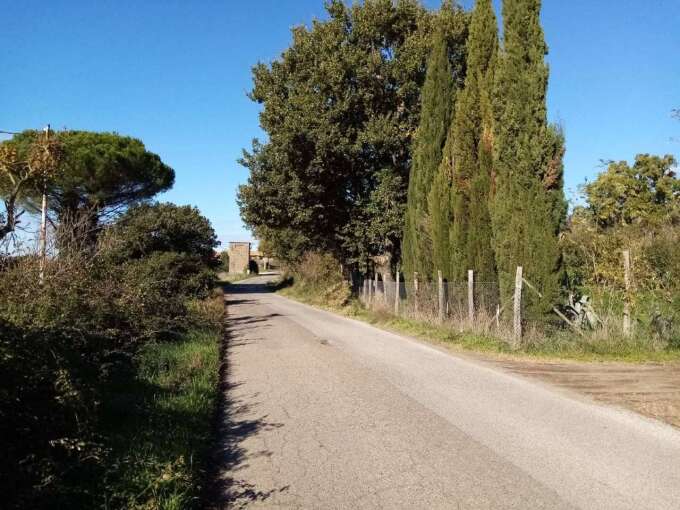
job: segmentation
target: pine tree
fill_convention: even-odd
[[[444,31],[440,29],[436,33],[421,97],[422,105],[420,123],[414,140],[413,159],[409,180],[404,236],[402,250],[404,273],[410,277],[415,271],[427,278],[435,272],[432,255],[432,243],[430,231],[431,218],[428,213],[427,197],[440,162],[453,107],[453,100],[455,92],[455,83],[448,53],[448,49]]]
[[[516,266],[521,265],[528,280],[543,293],[544,298],[540,300],[534,292],[525,293],[529,316],[535,316],[548,311],[558,298],[561,273],[561,258],[558,243],[558,235],[566,213],[562,174],[563,138],[561,132],[547,123],[546,94],[549,73],[545,60],[547,48],[540,22],[541,0],[505,0],[503,4],[504,46],[498,62],[494,79],[495,136],[493,146],[495,155],[492,214],[493,240],[502,298],[509,299],[513,286]]]
[[[498,27],[491,0],[478,0],[472,15],[467,51],[467,73],[464,87],[458,97],[452,128],[452,142],[453,182],[451,195],[452,205],[452,221],[450,236],[451,279],[462,280],[468,269],[474,269],[482,281],[495,281],[495,263],[492,245],[491,221],[488,206],[491,173],[492,169],[493,113],[491,100],[494,68],[498,47]]]

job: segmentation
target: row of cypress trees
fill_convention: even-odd
[[[529,307],[540,314],[558,299],[562,274],[558,235],[566,214],[566,203],[563,192],[563,166],[564,140],[561,131],[547,122],[546,96],[549,72],[545,60],[547,48],[540,22],[541,0],[503,0],[503,45],[499,44],[498,25],[491,0],[478,0],[471,16],[467,46],[467,71],[463,88],[457,91],[447,56],[446,41],[440,35],[433,46],[422,96],[421,122],[415,138],[402,252],[404,271],[410,277],[414,272],[433,277],[439,269],[450,281],[462,281],[467,270],[475,269],[478,281],[498,282],[502,299],[513,291],[515,266],[523,265],[527,276],[545,297],[529,296]]]

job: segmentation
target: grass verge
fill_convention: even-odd
[[[614,338],[610,339],[582,338],[572,333],[562,332],[550,337],[546,337],[529,340],[518,349],[514,349],[502,339],[494,336],[456,330],[448,326],[395,316],[386,312],[369,310],[354,299],[344,306],[329,306],[315,294],[309,294],[293,285],[279,290],[279,294],[295,300],[371,324],[382,329],[411,336],[427,342],[454,349],[476,352],[501,357],[521,359],[565,360],[595,362],[615,361],[633,363],[654,362],[659,363],[680,361],[680,349],[655,349],[650,343],[638,338],[628,339]]]
[[[103,508],[121,508],[155,510],[168,510],[197,508],[205,477],[212,436],[213,415],[218,397],[219,348],[222,334],[219,328],[191,330],[178,342],[149,345],[139,354],[137,362],[137,377],[117,388],[106,413],[105,420],[112,442],[111,463],[108,467],[105,479],[106,494]]]

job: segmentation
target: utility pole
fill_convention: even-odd
[[[41,221],[39,239],[40,261],[40,271],[39,276],[40,284],[42,285],[44,281],[44,273],[46,262],[47,234],[47,177],[46,173],[43,177],[42,202],[41,215]],[[46,143],[49,143],[50,129],[50,125],[48,124],[44,130]]]

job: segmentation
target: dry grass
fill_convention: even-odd
[[[285,296],[363,321],[387,330],[412,336],[425,341],[447,347],[494,355],[502,358],[587,361],[591,362],[614,361],[633,363],[655,362],[659,363],[680,361],[680,349],[669,347],[664,343],[639,335],[626,338],[621,334],[620,327],[612,320],[606,321],[604,327],[581,336],[568,329],[551,327],[548,331],[543,324],[528,326],[520,343],[513,341],[512,328],[502,320],[497,322],[494,315],[480,311],[471,324],[466,314],[455,313],[439,323],[435,314],[421,306],[418,312],[413,307],[402,312],[406,315],[395,316],[393,307],[380,298],[374,300],[374,305],[368,308],[355,298],[339,306],[327,300],[319,300],[317,296],[310,296],[303,287],[294,285],[280,292]]]

